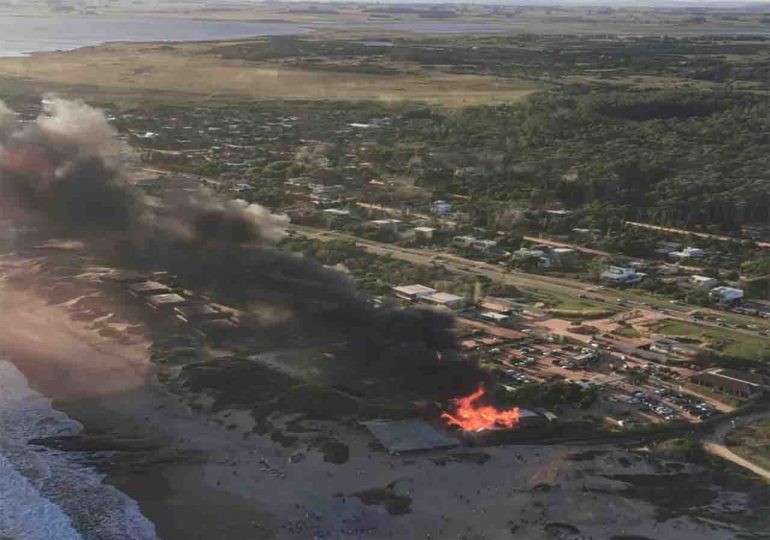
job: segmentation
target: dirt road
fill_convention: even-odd
[[[626,221],[624,225],[634,227],[681,235],[689,235],[701,238],[714,239],[724,241],[742,241],[747,239],[707,233],[697,232],[681,229],[659,226],[645,223]],[[756,242],[756,246],[763,248],[770,248],[770,243],[766,242]]]
[[[714,433],[703,442],[703,446],[706,451],[713,455],[729,461],[754,473],[770,482],[770,471],[738,455],[729,449],[724,443],[724,439],[728,432],[737,427],[748,424],[761,419],[770,418],[770,411],[761,411],[756,413],[739,418],[729,423],[726,422],[721,424]]]

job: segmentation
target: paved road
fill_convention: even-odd
[[[510,270],[506,270],[494,264],[476,261],[448,253],[406,248],[390,244],[371,241],[348,234],[335,231],[321,230],[303,226],[292,226],[298,233],[306,237],[322,241],[341,239],[352,241],[369,252],[378,255],[389,255],[394,258],[422,266],[432,266],[441,265],[451,272],[463,275],[485,276],[503,283],[518,287],[538,289],[576,296],[588,290],[592,285],[565,278],[555,278],[544,276],[538,276]]]
[[[297,233],[308,238],[324,241],[339,239],[351,241],[373,254],[385,255],[417,265],[429,267],[440,265],[451,272],[461,275],[476,276],[483,276],[498,282],[522,289],[531,289],[568,297],[578,297],[585,296],[610,305],[618,306],[617,299],[623,299],[626,303],[621,306],[627,309],[643,307],[653,310],[665,310],[666,317],[722,329],[718,324],[708,321],[694,319],[686,313],[695,309],[703,313],[707,313],[716,318],[723,318],[727,315],[720,311],[685,305],[672,305],[668,301],[659,299],[630,290],[606,289],[597,289],[595,285],[570,278],[527,273],[494,264],[477,261],[449,253],[400,247],[393,244],[365,240],[350,234],[304,226],[292,226]],[[767,321],[746,316],[733,316],[749,324],[754,324],[765,329],[770,328]],[[757,332],[738,328],[729,328],[730,331],[757,337]]]
[[[294,229],[306,236],[326,241],[336,238],[343,238],[357,243],[373,254],[388,255],[417,265],[433,266],[438,262],[436,258],[441,258],[443,266],[454,273],[469,275],[485,276],[496,281],[522,288],[527,288],[549,292],[565,296],[579,296],[591,291],[593,297],[605,302],[615,302],[619,297],[627,301],[627,307],[648,307],[662,311],[669,317],[704,325],[717,327],[717,324],[702,320],[696,321],[685,313],[696,308],[695,306],[673,305],[666,301],[632,291],[611,289],[604,291],[593,291],[593,286],[574,279],[523,273],[491,264],[472,260],[450,254],[403,248],[397,246],[364,240],[348,234],[294,225]],[[709,314],[716,318],[728,318],[747,324],[759,325],[765,330],[770,330],[770,323],[748,316],[733,314],[726,314],[720,311],[697,307],[699,311]],[[555,246],[571,247],[595,255],[607,255],[606,252],[557,242],[537,237],[525,237],[530,241],[544,243]],[[180,174],[149,167],[137,167],[137,172],[180,176],[199,181],[203,178],[193,175]],[[395,209],[360,202],[361,206],[379,210],[396,211]],[[730,329],[751,336],[758,336],[756,332],[734,328]],[[641,223],[625,222],[637,226],[649,226]],[[670,229],[649,225],[650,228],[666,230]],[[700,232],[701,236],[713,236]],[[681,232],[675,228],[670,231]]]

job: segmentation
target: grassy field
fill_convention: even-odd
[[[212,44],[187,43],[171,45],[147,44],[116,44],[80,49],[76,51],[38,54],[30,57],[0,59],[0,79],[24,80],[28,84],[45,87],[49,85],[57,91],[66,93],[68,87],[79,95],[92,93],[122,95],[140,94],[144,96],[175,99],[175,92],[194,96],[198,104],[229,98],[242,99],[367,99],[387,101],[411,100],[454,107],[468,105],[518,100],[541,88],[537,82],[489,76],[430,72],[402,73],[386,76],[371,74],[313,70],[234,59],[224,60],[215,55],[206,53]]]
[[[616,311],[608,309],[607,306],[577,298],[569,297],[560,297],[546,301],[549,313],[557,317],[561,317],[569,319],[580,318],[598,318],[607,317],[613,315]]]
[[[760,337],[737,332],[727,329],[710,327],[681,321],[668,320],[651,327],[652,331],[672,337],[683,337],[697,340],[703,345],[730,357],[745,360],[758,360],[770,354],[770,340]]]
[[[321,29],[325,28],[366,30],[380,34],[396,31],[392,23],[414,23],[444,25],[471,23],[485,23],[499,27],[499,31],[512,34],[544,34],[567,35],[596,34],[599,27],[602,34],[614,34],[683,36],[736,33],[760,33],[764,30],[763,13],[757,12],[738,13],[734,10],[716,10],[706,13],[701,9],[672,11],[641,7],[624,6],[622,10],[602,10],[592,6],[558,7],[513,5],[509,6],[464,4],[461,9],[450,4],[440,7],[424,5],[383,6],[378,4],[341,3],[317,8],[300,7],[288,10],[280,3],[256,3],[245,9],[232,8],[218,10],[209,4],[204,11],[173,10],[159,6],[153,11],[168,17],[203,17],[207,19],[247,21],[284,21]],[[153,9],[144,3],[142,9]]]
[[[615,330],[611,333],[624,337],[633,338],[638,338],[643,337],[641,333],[632,327],[628,326],[620,326]]]
[[[738,428],[728,434],[725,439],[727,444],[732,451],[766,469],[770,469],[770,419],[766,419],[755,423]]]

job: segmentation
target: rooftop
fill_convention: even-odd
[[[145,295],[165,293],[170,291],[169,287],[157,281],[143,281],[143,282],[131,284],[128,288],[132,293],[136,294]]]
[[[421,295],[432,294],[438,292],[434,289],[418,284],[411,285],[393,287],[394,292],[401,293],[407,295]]]
[[[484,318],[496,321],[503,321],[509,319],[509,316],[501,313],[490,311],[484,311],[479,313],[480,316]]]
[[[350,211],[348,210],[332,208],[328,208],[323,210],[324,213],[341,216],[345,216],[350,215]]]
[[[182,304],[187,302],[188,300],[180,295],[173,293],[166,294],[162,294],[149,296],[147,300],[152,304],[156,306],[166,306],[177,305]]]
[[[459,445],[458,440],[435,426],[422,420],[402,420],[398,421],[380,420],[374,420],[362,423],[388,452],[397,453],[455,447]]]
[[[145,281],[148,277],[147,275],[132,271],[123,271],[117,270],[104,275],[100,278],[105,281],[110,281],[118,283],[133,283]]]
[[[464,300],[464,297],[458,296],[450,293],[442,292],[437,292],[425,297],[425,299],[436,303],[443,304],[447,303],[460,301]]]
[[[193,304],[191,305],[175,307],[175,312],[185,320],[203,320],[224,319],[229,318],[229,314],[219,310],[207,304]]]

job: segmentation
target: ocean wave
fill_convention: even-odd
[[[16,540],[116,540],[120,539],[157,540],[154,525],[141,514],[137,503],[115,488],[103,483],[103,476],[88,465],[78,461],[73,454],[51,449],[29,446],[28,440],[35,438],[78,434],[83,426],[51,407],[50,400],[29,388],[25,377],[8,361],[0,360],[0,538],[10,538]]]

